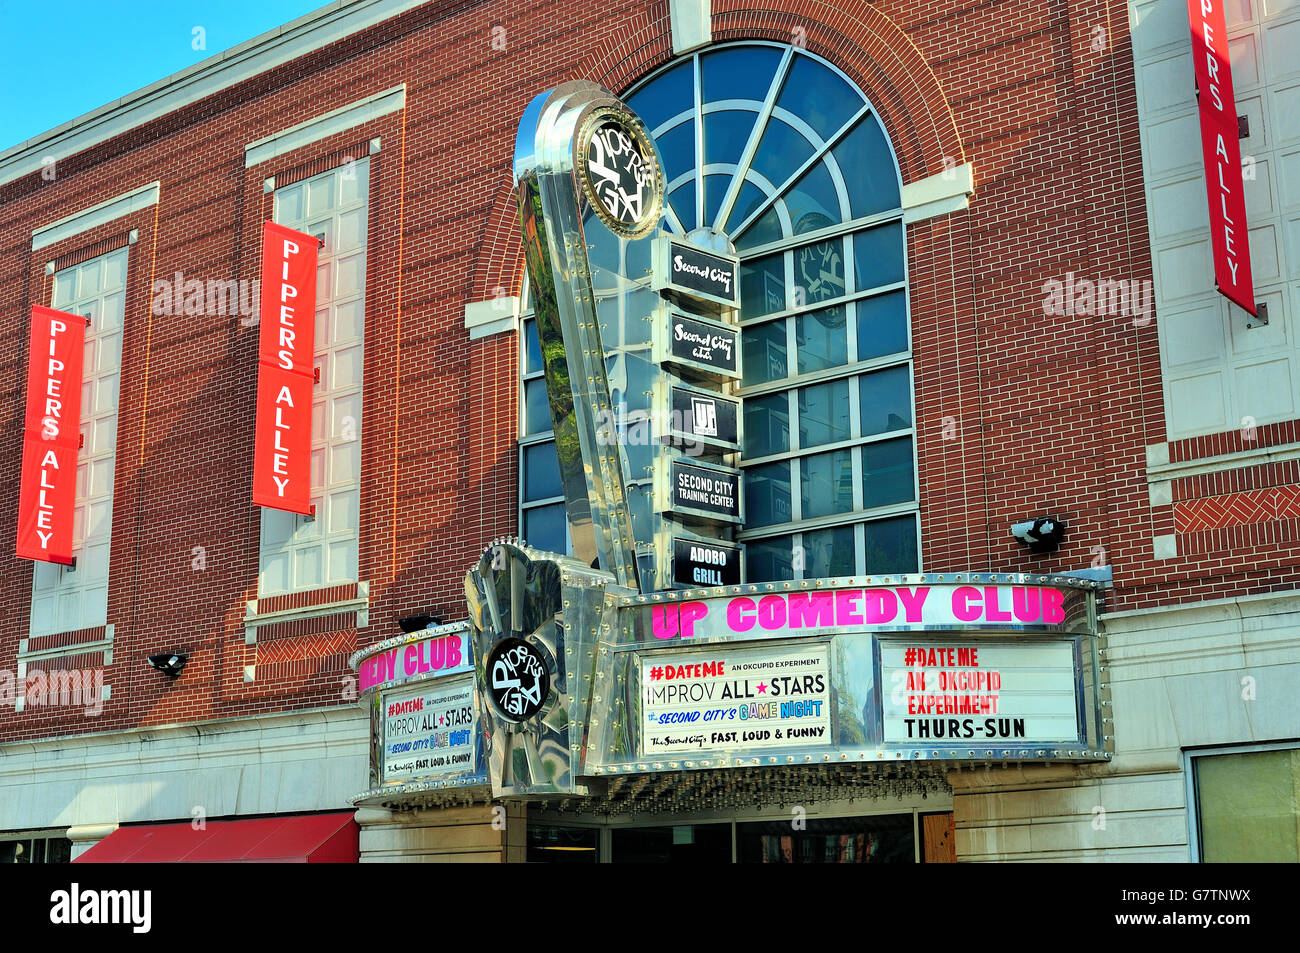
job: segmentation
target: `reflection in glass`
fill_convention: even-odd
[[[801,518],[805,520],[827,515],[852,511],[853,505],[852,452],[848,449],[801,458],[800,462],[801,484]],[[853,550],[851,544],[849,550],[851,563]]]
[[[906,814],[831,819],[811,818],[803,821],[803,829],[795,831],[789,821],[782,820],[737,824],[737,859],[743,863],[909,863],[915,862],[914,825],[912,815]]]
[[[562,489],[556,445],[552,440],[541,444],[525,446],[523,457],[523,489],[525,502],[562,496]]]
[[[851,438],[849,407],[849,380],[837,380],[800,389],[798,395],[800,447],[806,448]]]
[[[805,531],[802,535],[805,552],[805,562],[804,579],[825,578],[854,575],[856,568],[856,548],[853,525],[817,531]]]
[[[544,378],[536,378],[525,383],[525,431],[530,434],[547,432],[553,428],[546,387]]]
[[[743,262],[740,269],[741,314],[747,319],[783,310],[786,306],[784,284],[784,254],[779,253]]]
[[[782,378],[788,376],[786,325],[786,320],[778,320],[745,329],[742,335],[743,369],[743,385],[748,386]]]
[[[762,45],[745,45],[716,50],[702,55],[700,59],[702,94],[705,103],[733,99],[747,99],[760,103],[765,99],[783,52],[779,48]]]
[[[753,527],[790,522],[792,515],[791,506],[790,461],[782,461],[749,468],[744,471],[744,485],[746,525]]]
[[[695,167],[695,124],[693,120],[688,120],[677,125],[656,139],[657,144],[663,163],[664,181],[669,182],[673,181],[680,175]]]
[[[527,829],[527,862],[532,863],[598,863],[599,828],[587,828],[569,828],[529,825]]]
[[[694,66],[689,58],[658,76],[650,83],[626,99],[627,104],[642,120],[652,134],[663,123],[683,111],[692,108],[695,100],[694,87]]]
[[[866,536],[866,572],[873,574],[897,574],[917,572],[919,566],[917,548],[915,516],[910,515],[866,523],[864,527]]]
[[[848,363],[848,345],[844,305],[838,305],[830,308],[797,316],[795,321],[798,363],[798,373],[804,374]]]
[[[788,124],[774,117],[770,117],[752,161],[752,168],[775,186],[783,185],[790,177],[813,153],[813,147],[804,137]]]
[[[907,366],[900,366],[860,376],[860,405],[863,436],[910,428],[912,424],[909,370]]]
[[[839,198],[826,160],[822,160],[806,172],[786,193],[784,199],[793,225],[794,235],[804,234],[831,226],[844,220]]]
[[[864,99],[839,76],[822,64],[809,57],[795,56],[776,105],[798,116],[810,125],[817,135],[826,141],[840,130],[864,104]]]
[[[874,117],[866,116],[850,133],[833,148],[832,154],[844,177],[850,203],[851,217],[859,218],[896,208],[900,205],[900,191],[895,162],[881,128]]]
[[[915,497],[912,444],[911,437],[864,445],[862,449],[863,489],[864,508],[869,508],[910,501]]]
[[[904,277],[903,255],[904,251],[902,223],[896,222],[857,233],[853,236],[856,288],[862,290],[902,281]]]
[[[743,403],[744,419],[745,455],[751,459],[789,451],[789,400],[786,392],[764,396],[747,398]]]
[[[858,359],[863,360],[904,351],[908,348],[908,331],[906,313],[905,293],[900,290],[888,294],[862,300],[855,303],[857,323]]]
[[[754,583],[787,580],[793,580],[792,536],[782,536],[748,542],[745,547],[746,580]]]
[[[565,516],[565,504],[554,504],[524,510],[524,531],[523,536],[528,545],[539,550],[563,554],[567,552]]]
[[[810,304],[842,296],[846,293],[845,279],[844,239],[837,238],[796,249],[794,253],[794,270],[796,287],[802,289],[803,302],[796,300],[795,305]]]

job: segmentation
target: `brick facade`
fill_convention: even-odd
[[[114,630],[105,679],[113,691],[98,719],[52,708],[0,709],[0,742],[350,704],[349,653],[395,633],[397,618],[416,613],[464,617],[463,573],[493,538],[516,532],[518,365],[512,334],[471,341],[463,325],[465,304],[519,292],[522,264],[509,166],[517,120],[529,97],[566,79],[592,78],[620,90],[672,58],[667,0],[586,6],[546,0],[431,3],[334,42],[74,155],[58,157],[53,182],[34,173],[0,186],[0,395],[11,421],[2,453],[17,466],[30,306],[49,301],[48,261],[64,266],[126,243],[132,230],[118,430],[108,619]],[[1294,462],[1174,481],[1174,504],[1150,506],[1146,447],[1166,441],[1156,322],[1125,317],[1045,316],[1043,283],[1066,274],[1144,281],[1152,278],[1127,9],[1119,0],[1000,4],[714,0],[714,43],[756,38],[799,43],[846,71],[880,110],[908,184],[969,160],[977,181],[970,208],[908,227],[924,570],[1067,571],[1108,563],[1116,572],[1110,610],[1293,588],[1298,578]],[[367,625],[346,614],[266,626],[251,645],[245,640],[245,605],[257,597],[258,511],[250,501],[257,333],[230,316],[151,315],[150,279],[174,274],[225,280],[258,276],[260,223],[271,214],[264,179],[283,185],[360,156],[376,137],[383,148],[371,156],[359,579],[369,585]],[[245,144],[405,82],[404,108],[246,169]],[[31,230],[152,181],[160,182],[160,203],[33,253]],[[13,671],[30,616],[32,565],[11,557],[0,568],[0,668]],[[1188,520],[1197,499],[1267,489],[1291,508],[1211,527]],[[1294,423],[1242,434],[1171,443],[1173,462],[1294,440]],[[1050,513],[1070,523],[1065,545],[1053,556],[1032,556],[1009,535],[1010,523]],[[14,539],[18,481],[0,486],[0,538]],[[143,664],[160,650],[192,655],[175,683]],[[1152,539],[1178,533],[1178,556],[1156,560]]]

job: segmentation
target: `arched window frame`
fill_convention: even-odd
[[[863,123],[877,116],[871,102],[842,70],[808,51],[762,40],[715,45],[674,60],[638,81],[625,95],[635,110],[637,97],[669,72],[690,62],[694,104],[659,120],[650,132],[659,141],[685,123],[693,123],[694,161],[688,169],[674,173],[665,188],[670,199],[684,185],[693,184],[695,222],[704,216],[707,201],[705,177],[721,174],[733,176],[711,225],[728,224],[747,181],[764,195],[757,205],[745,212],[739,227],[729,233],[734,240],[774,209],[782,230],[781,238],[748,246],[738,243],[742,266],[780,254],[784,289],[795,289],[796,252],[839,241],[843,264],[843,293],[801,303],[787,295],[784,308],[761,314],[741,314],[742,333],[749,345],[762,327],[785,322],[786,375],[756,382],[749,372],[738,394],[752,400],[787,395],[787,446],[779,452],[742,455],[740,466],[755,477],[764,469],[788,465],[790,519],[747,528],[738,535],[750,548],[749,581],[921,571],[918,461],[904,213],[900,199],[891,207],[853,218],[849,188],[834,152]],[[797,57],[804,57],[829,70],[862,101],[825,139],[807,121],[777,103]],[[782,54],[762,99],[705,100],[701,61],[712,53],[741,46],[774,48]],[[910,493],[906,499],[869,506],[863,481],[867,449],[904,439],[910,442]],[[825,160],[839,205],[839,221],[796,235],[784,199]],[[848,437],[801,447],[799,397],[821,389],[830,394],[837,386],[848,391]],[[855,235],[897,224],[902,271],[897,280],[856,287]],[[804,372],[799,354],[799,321],[838,308],[844,313],[845,361]],[[863,381],[883,381],[881,373],[906,367],[906,426],[863,434]],[[902,291],[902,349],[864,356],[857,337],[858,311],[866,302]],[[839,489],[845,487],[843,453],[848,457],[852,501],[847,510],[805,517],[801,491],[803,467],[837,455]],[[780,120],[804,137],[812,152],[779,182],[771,182],[751,166],[771,118]],[[735,109],[753,111],[757,116],[737,163],[705,163],[704,130],[708,115]],[[551,440],[549,431],[528,430],[523,388],[540,374],[527,370],[527,334],[521,335],[521,481],[520,528],[524,536],[527,510],[557,501],[526,498],[525,449]],[[901,548],[911,547],[910,564],[870,565],[868,533],[892,532]],[[665,202],[665,226],[677,235],[689,232],[688,223],[672,202]],[[762,552],[780,547],[787,538],[791,548],[787,566],[775,558],[764,571]],[[897,180],[898,160],[885,128],[874,118]],[[526,312],[520,329],[528,331]],[[846,533],[852,534],[851,558]],[[901,520],[911,520],[909,534]],[[745,167],[744,181],[735,177]]]

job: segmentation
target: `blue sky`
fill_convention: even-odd
[[[48,5],[39,0],[0,0],[0,151],[327,4],[328,0],[71,0]],[[195,49],[201,40],[207,48]]]

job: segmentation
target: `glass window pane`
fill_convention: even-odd
[[[773,46],[745,45],[705,53],[700,60],[702,96],[706,103],[730,99],[747,99],[761,101],[765,99],[782,56],[782,50]]]
[[[857,233],[853,236],[854,246],[856,290],[864,290],[900,281],[904,278],[903,256],[904,250],[902,224],[897,222]]]
[[[704,222],[711,224],[716,220],[727,191],[732,180],[732,174],[715,173],[706,176],[704,181],[705,189],[705,199]]]
[[[525,447],[523,455],[523,479],[524,501],[527,502],[561,496],[563,492],[561,484],[556,444],[551,440],[546,443]]]
[[[860,378],[860,405],[863,436],[910,428],[912,424],[911,401],[908,366],[901,366],[865,375]]]
[[[796,55],[776,104],[802,118],[825,140],[842,128],[864,103],[863,98],[838,75],[820,63],[805,55]]]
[[[565,516],[564,504],[554,504],[548,506],[531,508],[524,511],[524,540],[533,548],[549,552],[564,554],[567,550]]]
[[[525,347],[525,373],[533,373],[543,370],[540,342],[536,320],[527,320],[524,325]]]
[[[663,161],[665,182],[671,182],[683,173],[694,168],[696,163],[695,146],[695,124],[692,119],[675,126],[655,140]]]
[[[748,110],[725,110],[708,113],[704,116],[704,160],[706,165],[715,163],[732,164],[738,163],[754,126],[758,114]]]
[[[804,234],[832,226],[844,220],[839,197],[825,159],[812,167],[785,193],[784,198],[793,226],[794,235]]]
[[[914,500],[915,484],[913,466],[912,439],[906,438],[864,445],[862,449],[863,489],[863,504],[865,508],[881,506]]]
[[[738,224],[743,223],[766,198],[766,193],[752,181],[746,181],[742,186],[734,205],[726,220],[718,226],[720,230],[727,231],[732,223]]]
[[[695,194],[696,194],[695,180],[691,179],[673,191],[668,200],[684,229],[688,232],[695,228],[697,222]]]
[[[901,574],[918,572],[918,561],[915,516],[908,515],[865,524],[866,560],[865,571],[870,574]]]
[[[526,830],[527,842],[527,862],[532,863],[598,863],[599,828],[565,828],[529,825]]]
[[[795,320],[798,364],[798,373],[803,374],[845,364],[849,358],[844,305],[833,307],[797,316]]]
[[[805,560],[804,579],[856,575],[856,549],[853,525],[802,533]]]
[[[705,825],[686,825],[640,828],[614,827],[611,831],[611,863],[730,863],[732,856],[732,836],[730,824],[709,824]]]
[[[775,205],[762,214],[755,223],[747,228],[735,241],[737,249],[741,251],[746,249],[758,247],[782,238],[784,234],[784,228]]]
[[[742,863],[913,863],[915,859],[914,824],[911,814],[824,819],[811,818],[804,821],[796,832],[787,819],[737,824],[737,858]]]
[[[633,111],[642,118],[651,134],[667,120],[694,106],[694,65],[691,59],[687,58],[656,78],[640,90],[628,97],[627,102]]]
[[[795,305],[810,304],[843,296],[846,290],[845,275],[844,239],[838,238],[802,247],[794,251]],[[803,301],[798,300],[802,293]]]
[[[800,459],[802,519],[810,519],[831,514],[848,512],[853,510],[852,450],[846,449]]]
[[[525,382],[525,428],[527,434],[543,433],[551,430],[553,426],[550,411],[545,382],[544,378],[538,378]]]
[[[858,218],[899,207],[901,200],[895,161],[877,119],[869,114],[851,132],[832,149],[832,155],[843,175],[850,202],[851,217]]]
[[[1277,862],[1294,863],[1300,861],[1300,749],[1279,750],[1199,757],[1194,760],[1194,766],[1201,861],[1206,862]]]
[[[769,117],[752,162],[752,168],[764,177],[775,187],[781,187],[798,168],[812,156],[813,148],[806,138],[791,126],[775,117]]]
[[[747,386],[788,377],[786,327],[786,320],[777,320],[753,327],[745,328],[742,333],[743,373],[743,384]]]
[[[794,579],[791,535],[753,541],[745,544],[746,581],[756,583]]]
[[[745,513],[747,526],[754,527],[789,522],[792,517],[789,460],[749,468],[744,471]]]
[[[838,380],[800,389],[798,396],[800,447],[807,448],[851,438],[849,398],[849,380]]]
[[[900,290],[883,295],[855,302],[857,326],[858,360],[863,360],[904,351],[908,348],[908,331],[905,292]]]
[[[786,306],[784,275],[784,254],[777,253],[772,255],[743,262],[740,269],[741,314],[746,319],[784,310]]]
[[[789,404],[786,392],[759,397],[750,397],[743,402],[744,416],[745,457],[753,458],[789,451]]]

